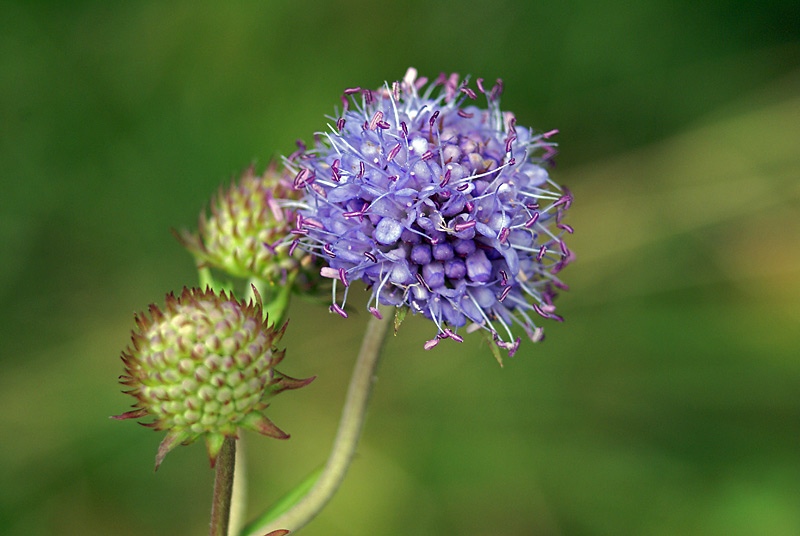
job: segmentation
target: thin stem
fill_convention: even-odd
[[[228,530],[235,466],[236,445],[234,437],[226,437],[224,441],[215,464],[215,478],[210,527],[210,536],[228,536]]]
[[[233,485],[229,521],[228,535],[236,535],[240,532],[245,520],[246,514],[247,486],[246,461],[244,454],[244,438],[240,433],[240,437],[236,441],[235,464]]]
[[[384,341],[391,321],[393,308],[381,306],[379,310],[384,319],[370,318],[349,386],[338,429],[330,455],[321,475],[309,492],[293,506],[279,517],[265,526],[255,529],[250,533],[263,533],[278,529],[287,529],[293,533],[305,525],[318,514],[331,498],[342,482],[355,452],[365,418],[366,409]]]

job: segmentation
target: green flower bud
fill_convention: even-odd
[[[246,304],[223,292],[218,295],[211,290],[184,289],[179,298],[167,294],[165,311],[151,304],[148,317],[144,312],[134,316],[139,330],[132,331],[132,342],[122,356],[126,369],[119,382],[131,388],[124,392],[136,398],[134,409],[113,418],[132,419],[152,417],[154,421],[140,424],[168,432],[157,451],[156,470],[169,451],[179,444],[188,444],[201,437],[205,439],[210,461],[213,467],[225,437],[236,437],[238,428],[245,428],[279,439],[287,439],[288,435],[273,424],[262,412],[267,406],[263,399],[284,390],[302,387],[314,379],[297,380],[284,375],[274,369],[286,353],[274,346],[284,334],[286,324],[278,331],[265,320],[260,296]]]
[[[236,277],[245,278],[253,277],[266,281],[283,279],[288,272],[299,269],[301,264],[311,262],[309,256],[300,251],[293,257],[289,252],[290,245],[284,240],[294,225],[292,212],[281,205],[278,201],[296,197],[297,193],[292,188],[290,182],[271,166],[260,176],[256,176],[252,166],[243,173],[238,185],[233,182],[227,191],[220,190],[211,202],[211,217],[207,216],[205,210],[200,214],[197,234],[186,231],[177,234],[178,238],[195,257],[201,267],[212,266],[223,270]]]

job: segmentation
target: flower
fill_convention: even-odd
[[[256,300],[245,304],[222,292],[218,295],[211,290],[184,289],[179,298],[167,294],[165,311],[152,304],[149,308],[150,317],[143,313],[134,316],[139,331],[133,331],[131,345],[121,354],[126,369],[119,382],[131,388],[126,393],[136,398],[134,409],[113,418],[122,420],[151,417],[155,420],[143,425],[168,432],[157,451],[156,470],[170,450],[179,444],[188,444],[204,436],[212,468],[225,437],[236,437],[238,428],[246,428],[281,440],[290,437],[261,413],[267,406],[262,399],[284,390],[302,387],[314,379],[298,380],[284,375],[273,368],[284,358],[285,350],[278,351],[273,345],[281,339],[286,325],[278,331],[265,320],[260,297],[256,291]]]
[[[207,217],[205,210],[200,215],[197,233],[184,231],[175,235],[197,259],[199,265],[209,265],[223,270],[236,277],[245,278],[252,277],[267,281],[278,280],[285,283],[287,272],[299,269],[300,265],[310,262],[310,257],[294,258],[283,249],[279,251],[276,244],[292,227],[294,218],[291,212],[280,207],[276,198],[290,198],[297,193],[291,187],[291,183],[271,165],[262,175],[257,176],[252,166],[245,171],[237,185],[233,181],[227,191],[220,189],[217,195],[211,202],[211,216]]]
[[[285,159],[286,168],[294,174],[294,188],[304,191],[301,201],[289,203],[297,212],[292,244],[327,260],[320,275],[334,279],[334,301],[331,310],[347,317],[344,307],[351,281],[363,280],[371,291],[369,310],[378,315],[377,303],[405,307],[435,322],[437,335],[423,345],[428,350],[444,338],[462,341],[457,328],[467,326],[467,332],[484,328],[498,346],[514,354],[520,342],[511,332],[512,323],[520,324],[533,342],[543,339],[543,331],[534,318],[561,320],[553,302],[558,289],[568,288],[556,274],[575,258],[562,238],[573,229],[562,220],[573,199],[570,191],[553,183],[545,167],[555,153],[554,144],[547,140],[558,131],[539,133],[516,125],[515,115],[499,110],[500,81],[489,91],[478,78],[476,90],[485,96],[489,109],[482,110],[473,103],[479,94],[457,75],[441,75],[430,85],[411,68],[402,80],[375,91],[353,88],[344,91],[342,114],[331,118],[330,132],[318,134],[315,146]],[[336,300],[335,283],[345,286],[341,305]]]

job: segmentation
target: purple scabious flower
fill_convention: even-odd
[[[558,131],[539,133],[517,125],[514,115],[499,109],[500,80],[489,90],[478,78],[475,91],[456,74],[441,75],[431,84],[410,68],[403,79],[376,91],[354,88],[344,90],[342,113],[331,119],[330,131],[317,134],[314,148],[303,147],[284,160],[294,177],[294,188],[305,191],[299,201],[286,201],[297,213],[291,248],[300,247],[326,260],[320,275],[334,279],[333,310],[346,318],[344,307],[351,281],[363,280],[371,291],[369,311],[378,316],[377,303],[405,307],[435,322],[438,334],[423,345],[427,350],[444,338],[462,341],[458,328],[487,330],[496,344],[513,355],[520,342],[511,332],[512,323],[520,324],[533,342],[543,339],[541,319],[561,320],[552,304],[558,289],[568,289],[556,274],[574,258],[562,237],[573,229],[561,220],[573,201],[570,191],[552,182],[545,167],[555,154],[554,143],[547,140]],[[337,302],[336,283],[345,286],[341,303]],[[487,101],[487,110],[475,105],[480,93]]]

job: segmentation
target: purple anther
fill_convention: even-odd
[[[331,244],[327,243],[323,246],[323,250],[329,257],[334,258],[336,257],[336,254],[334,253],[332,249]]]
[[[291,244],[289,249],[288,252],[289,256],[292,256],[295,250],[299,243],[299,241],[298,240],[294,240]]]
[[[403,121],[400,122],[400,123],[403,133],[404,136],[402,137],[407,137],[408,135],[408,129],[406,123]]]
[[[471,221],[461,222],[454,225],[454,231],[459,232],[469,229],[476,226],[477,222],[473,220],[469,220]]]
[[[508,160],[508,165],[511,166],[515,165],[516,161],[513,157]]]
[[[357,178],[361,178],[364,176],[365,170],[365,165],[363,161],[360,161],[359,164],[359,173],[357,174]]]
[[[480,92],[485,94],[486,92],[483,85],[483,78],[479,78],[476,80],[477,86]]]
[[[365,252],[364,255],[365,257],[374,263],[377,263],[377,259],[374,254],[373,254],[370,252]]]
[[[439,338],[435,338],[430,340],[429,340],[424,343],[423,348],[425,350],[430,350],[436,346],[439,342]]]
[[[389,129],[391,126],[388,122],[384,121],[380,121],[377,123],[377,127],[381,129]]]
[[[305,229],[291,229],[289,234],[292,234],[300,236],[307,236],[309,233],[309,231]]]
[[[395,102],[399,100],[400,85],[399,82],[395,81],[392,85],[392,91]]]
[[[364,90],[363,93],[364,93],[365,103],[368,106],[372,104],[373,98],[373,92],[370,90]]]
[[[469,183],[465,183],[457,187],[457,190],[462,192],[468,189],[469,187]]]
[[[538,203],[528,203],[524,206],[530,210],[537,210],[540,208]]]
[[[432,115],[429,121],[431,127],[433,127],[438,116],[439,116],[440,113],[437,109]]]
[[[562,282],[554,279],[552,282],[553,285],[562,290],[567,291],[569,290],[569,286]]]
[[[443,179],[440,183],[440,187],[444,187],[445,186],[449,183],[451,175],[451,170],[448,168],[444,175]]]
[[[443,329],[444,336],[445,335],[453,340],[457,342],[463,342],[464,338],[458,335],[448,328]]]
[[[508,153],[511,151],[513,142],[518,138],[515,134],[510,134],[506,141],[505,148],[506,153]]]
[[[302,215],[298,212],[295,216],[295,228],[298,229],[302,229],[303,223],[304,220]]]
[[[571,226],[567,224],[563,224],[559,223],[557,226],[557,227],[566,231],[570,234],[573,234],[574,230]]]
[[[501,294],[498,299],[499,302],[501,302],[507,297],[510,292],[512,288],[511,286],[505,286]]]
[[[267,242],[262,242],[262,245],[266,248],[271,252],[271,254],[275,255],[278,253],[277,252],[274,246],[273,246]]]
[[[421,157],[423,161],[431,160],[429,159],[433,158],[433,154],[432,151],[428,150]]]
[[[388,177],[388,180],[393,181],[395,181],[399,179],[399,175],[393,175]]]
[[[538,220],[540,215],[539,212],[534,212],[533,216],[524,224],[525,228],[529,228],[533,226],[537,221]]]
[[[348,218],[359,217],[362,222],[363,220],[363,215],[364,215],[362,211],[351,211],[349,212],[344,212],[342,215],[343,217]]]
[[[295,161],[299,156],[303,154],[304,150],[305,149],[299,149],[291,153],[287,159],[291,162]]]
[[[294,179],[293,185],[295,189],[302,189],[306,184],[306,177],[310,174],[310,170],[306,168],[302,168],[297,174]]]
[[[506,286],[508,282],[508,278],[506,273],[504,270],[500,270],[499,272],[501,276],[501,286]]]
[[[304,228],[305,227],[310,227],[322,230],[324,229],[324,225],[320,222],[317,220],[313,218],[304,218],[302,223]]]
[[[369,123],[366,119],[363,124],[363,130],[365,130],[365,131],[369,129]]]
[[[561,205],[565,205],[564,209],[568,209],[572,201],[572,197],[571,193],[567,192],[558,199],[553,205],[554,208]]]
[[[330,312],[334,312],[337,313],[344,318],[348,318],[348,315],[338,304],[334,303],[329,308]]]
[[[387,156],[387,161],[391,162],[397,155],[401,149],[401,144],[397,143],[393,149],[391,150]]]
[[[382,320],[383,319],[382,315],[379,310],[375,307],[369,306],[371,307],[368,307],[369,312],[375,316],[378,320]]]
[[[471,213],[472,212],[474,208],[474,204],[472,201],[468,201],[465,205],[465,209],[466,211]]]
[[[355,87],[351,88],[348,88],[344,90],[344,94],[347,95],[351,95],[357,93],[361,91],[361,88],[359,87]]]
[[[473,113],[469,113],[464,111],[464,110],[459,109],[457,112],[458,115],[463,118],[471,118],[475,115]]]
[[[349,109],[349,101],[346,95],[341,95],[340,98],[343,104],[343,113],[348,111]]]
[[[569,253],[569,251],[567,247],[565,242],[563,240],[559,240],[559,245],[561,250],[564,255],[568,255]]]
[[[512,133],[516,134],[516,130],[515,125],[517,118],[512,116],[509,120],[508,123],[508,130]]]
[[[537,255],[536,259],[540,262],[543,258],[545,254],[547,251],[547,247],[546,245],[542,245]]]
[[[503,228],[502,228],[498,236],[498,239],[501,244],[505,243],[510,233],[510,229],[505,227]]]
[[[552,130],[547,132],[543,134],[542,135],[543,138],[547,139],[559,133],[559,131],[558,129],[554,129]]]
[[[537,304],[533,304],[533,309],[541,316],[545,318],[550,318],[550,315],[541,309],[541,307]]]
[[[377,124],[383,119],[383,112],[379,110],[374,114],[374,115],[371,120],[369,126],[369,130],[374,130],[377,128]]]
[[[472,89],[465,87],[461,87],[461,92],[465,93],[470,99],[475,100],[477,97],[476,93]]]
[[[340,181],[340,175],[339,171],[340,159],[335,159],[331,167],[332,175],[332,179],[335,183]]]
[[[341,132],[345,125],[346,121],[344,117],[340,117],[337,121],[336,126],[338,132]]]
[[[339,271],[339,277],[346,288],[349,286],[349,282],[345,271],[344,268],[340,268]]]

